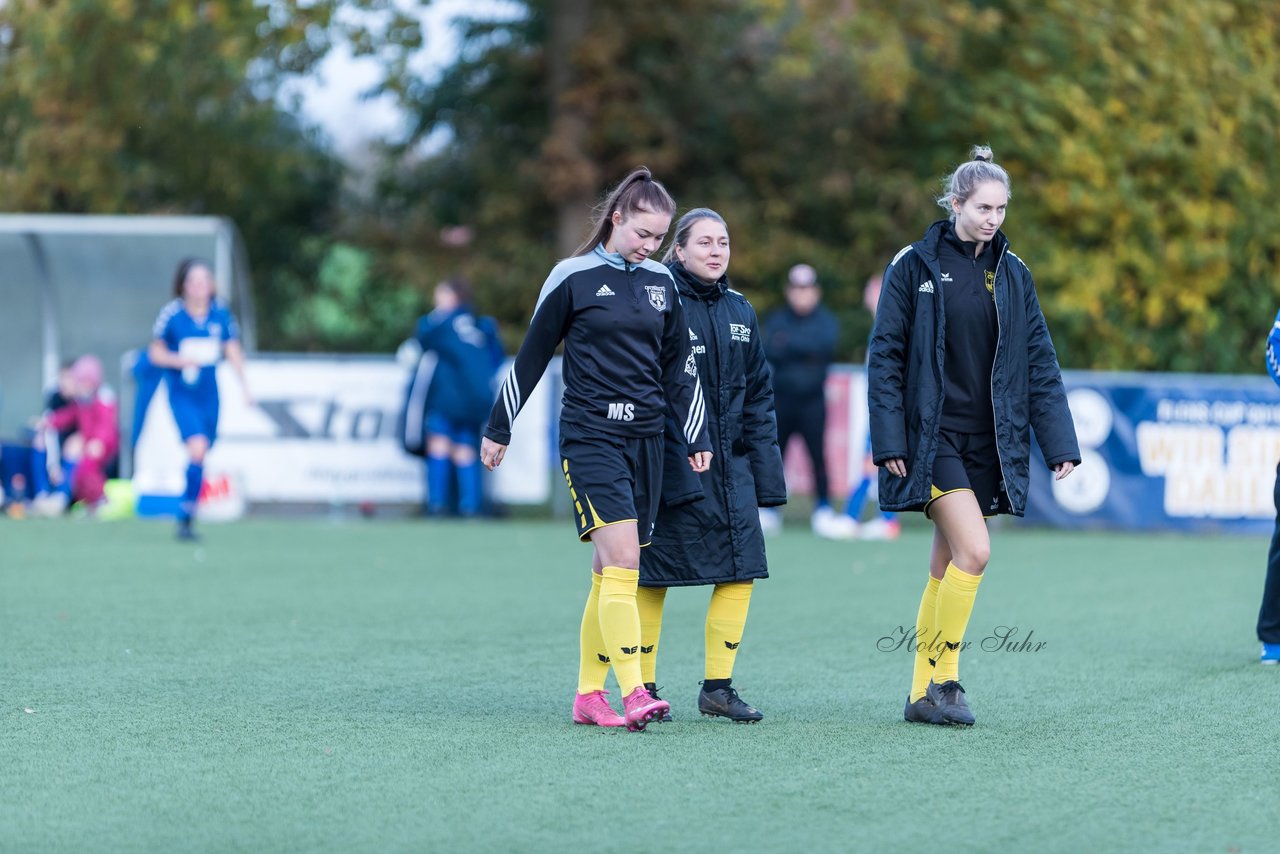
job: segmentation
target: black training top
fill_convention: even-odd
[[[939,289],[945,316],[945,397],[940,423],[941,429],[961,433],[993,433],[994,419],[991,389],[992,371],[997,341],[997,318],[993,292],[997,255],[989,241],[975,258],[976,243],[961,240],[952,223],[946,223],[938,247],[938,262],[941,274]]]
[[[689,341],[683,307],[668,268],[648,259],[638,266],[598,246],[591,253],[563,260],[550,273],[541,291],[529,329],[490,414],[485,436],[501,444],[510,444],[511,425],[544,372],[557,346],[564,340],[563,369],[564,388],[561,421],[616,435],[640,438],[662,434],[669,407],[690,452],[709,450],[703,395]]]

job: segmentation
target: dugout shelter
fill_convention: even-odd
[[[239,321],[246,351],[257,350],[249,264],[240,236],[231,219],[211,216],[127,216],[0,214],[0,437],[17,437],[29,419],[40,412],[45,390],[55,385],[59,364],[87,352],[101,357],[110,385],[121,390],[120,362],[125,353],[146,346],[159,310],[172,294],[172,279],[177,265],[184,257],[197,256],[212,262],[219,297],[230,304]]]

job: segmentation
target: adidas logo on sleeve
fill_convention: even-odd
[[[928,280],[920,284],[918,291],[921,293],[927,293],[932,294],[935,292],[934,288],[934,284],[932,280]]]

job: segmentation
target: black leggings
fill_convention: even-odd
[[[808,450],[814,474],[814,489],[816,502],[820,505],[829,504],[829,488],[824,449],[826,415],[825,396],[820,395],[801,398],[789,398],[777,394],[775,398],[779,446],[784,454],[793,433],[800,433]]]
[[[1274,489],[1274,499],[1277,511],[1277,520],[1269,550],[1267,572],[1263,598],[1260,610],[1257,628],[1258,639],[1262,642],[1272,644],[1280,643],[1280,465],[1277,465],[1277,477]]]

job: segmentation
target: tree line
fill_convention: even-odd
[[[516,345],[545,272],[585,235],[589,211],[607,187],[637,164],[649,165],[685,207],[711,206],[727,217],[733,244],[732,279],[763,312],[780,302],[786,268],[803,260],[818,268],[828,302],[844,322],[843,358],[861,359],[871,319],[861,306],[863,283],[944,212],[933,204],[939,181],[977,143],[989,143],[1014,180],[1006,232],[1034,274],[1064,367],[1258,373],[1262,340],[1280,300],[1274,269],[1280,241],[1266,214],[1280,184],[1280,6],[1261,0],[1111,3],[1107,0],[865,0],[675,0],[653,7],[557,0],[505,4],[501,18],[461,20],[458,57],[433,79],[418,78],[408,62],[423,36],[405,5],[383,0],[166,0],[9,0],[0,12],[0,204],[9,210],[112,213],[197,212],[231,215],[245,236],[255,273],[262,345],[274,349],[388,349],[407,334],[437,280],[456,273],[474,280],[482,310],[497,316]],[[360,181],[279,93],[341,41],[384,63],[381,90],[396,97],[412,121],[408,133],[371,151]]]

